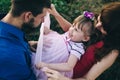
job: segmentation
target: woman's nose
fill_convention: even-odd
[[[97,23],[95,26],[95,28],[99,28],[98,29],[102,27],[102,24],[101,23]]]

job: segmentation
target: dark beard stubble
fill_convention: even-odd
[[[34,25],[34,19],[33,18],[27,23],[23,23],[22,26],[22,31],[26,34],[28,34],[36,31],[36,28],[40,26],[40,25],[36,27]]]

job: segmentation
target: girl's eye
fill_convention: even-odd
[[[75,26],[72,25],[71,27],[73,28]]]
[[[74,28],[75,31],[78,31],[76,30],[78,29]]]

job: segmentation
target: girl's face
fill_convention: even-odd
[[[89,37],[89,35],[87,35],[87,30],[89,29],[87,27],[93,25],[89,22],[84,24],[83,26],[80,25],[80,27],[78,27],[78,24],[76,24],[76,25],[72,26],[70,28],[68,32],[69,33],[69,37],[71,41],[74,41],[74,42],[88,41],[89,39],[88,37]],[[81,27],[82,27],[82,28]]]
[[[102,25],[102,22],[100,20],[100,14],[97,19],[97,22],[95,27],[99,30],[100,30],[102,34],[107,34]]]

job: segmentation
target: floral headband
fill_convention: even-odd
[[[84,11],[83,14],[85,17],[91,19],[93,22],[94,18],[94,13],[86,11]]]

